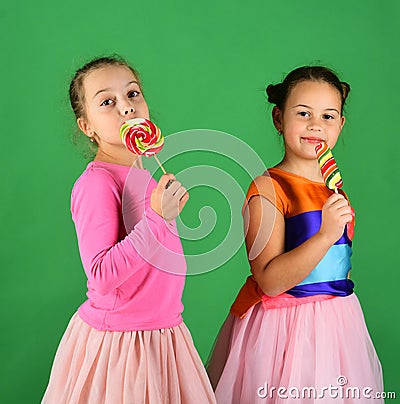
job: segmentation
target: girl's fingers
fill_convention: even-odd
[[[173,174],[167,173],[169,174],[164,174],[160,179],[159,183],[158,183],[160,187],[165,189],[169,183],[171,184],[167,187],[169,188],[172,185],[171,182],[173,183],[175,181],[175,177]]]
[[[174,197],[178,198],[176,199],[181,199],[185,194],[186,193],[187,193],[186,189],[184,187],[180,187],[174,194]]]
[[[181,211],[185,205],[189,198],[189,194],[186,192],[181,198],[179,204],[179,210]]]
[[[168,193],[174,195],[181,186],[181,183],[179,181],[175,180],[168,188]]]
[[[330,207],[336,209],[340,209],[344,207],[349,207],[348,202],[344,197],[340,195],[340,197],[330,198],[327,200],[326,205],[328,207]]]
[[[352,215],[347,215],[342,218],[344,219],[346,224],[348,224],[352,222]]]
[[[337,208],[337,210],[341,215],[345,215],[347,214],[351,215],[352,214],[351,209],[349,205],[343,205],[345,206],[341,206]]]
[[[328,208],[334,205],[340,201],[344,199],[344,198],[342,195],[338,194],[332,194],[326,201],[324,205],[325,208]]]

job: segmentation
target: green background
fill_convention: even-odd
[[[272,124],[264,90],[266,84],[280,81],[287,72],[300,65],[318,62],[333,67],[352,88],[346,109],[347,123],[335,150],[335,156],[343,174],[344,186],[357,213],[352,275],[370,333],[383,366],[386,391],[399,391],[400,330],[398,309],[399,261],[399,214],[398,210],[399,160],[399,78],[400,2],[396,1],[274,1],[146,1],[119,2],[99,0],[54,2],[54,1],[1,2],[0,11],[2,60],[1,65],[2,164],[1,211],[1,331],[0,403],[38,403],[44,391],[55,351],[69,319],[85,298],[85,282],[69,208],[71,187],[87,164],[69,140],[76,126],[68,105],[67,88],[75,69],[92,57],[117,52],[134,64],[141,73],[145,92],[153,117],[166,135],[187,129],[206,128],[227,132],[244,141],[260,155],[267,166],[275,165],[283,154]],[[203,360],[207,358],[213,340],[249,270],[243,245],[238,253],[218,269],[204,274],[188,277],[184,294],[185,318]],[[209,190],[194,189],[183,215],[186,225],[195,225],[206,194],[220,217],[225,217],[226,201],[218,196],[213,198]],[[179,173],[186,165],[212,163],[200,153],[193,161],[188,158],[168,163],[167,170]],[[224,170],[231,170],[231,162],[217,157],[214,164]],[[250,181],[238,172],[237,177],[244,192]],[[201,245],[211,248],[217,238],[211,234]],[[194,248],[191,243],[184,243],[185,251]]]

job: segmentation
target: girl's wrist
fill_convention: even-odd
[[[320,245],[322,248],[326,248],[327,251],[334,243],[328,236],[320,231],[318,231],[314,236],[314,237]]]

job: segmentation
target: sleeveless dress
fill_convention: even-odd
[[[367,329],[359,302],[353,291],[354,284],[349,278],[354,220],[347,226],[341,238],[331,247],[323,258],[308,276],[296,286],[276,297],[269,297],[263,294],[252,276],[248,277],[231,308],[230,312],[218,336],[209,360],[207,368],[219,404],[228,403],[252,404],[257,403],[357,403],[366,402],[383,403],[382,399],[375,398],[377,393],[384,392],[381,366]],[[322,208],[326,200],[333,192],[324,185],[273,167],[261,179],[262,183],[253,181],[250,186],[244,207],[253,196],[260,195],[268,199],[285,218],[285,251],[292,250],[316,233],[321,226]]]

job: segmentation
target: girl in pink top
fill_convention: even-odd
[[[55,358],[47,388],[42,403],[108,403],[112,404],[125,403],[215,403],[215,399],[201,360],[181,316],[183,309],[181,298],[185,280],[186,263],[174,220],[183,208],[189,197],[185,189],[172,174],[163,175],[158,184],[142,166],[141,158],[128,151],[120,140],[119,129],[123,122],[136,117],[149,118],[149,111],[141,89],[138,73],[121,58],[108,57],[93,60],[77,71],[70,85],[70,101],[80,129],[96,149],[96,156],[76,182],[72,191],[71,210],[76,229],[81,258],[88,281],[87,299],[73,316],[62,339]]]

